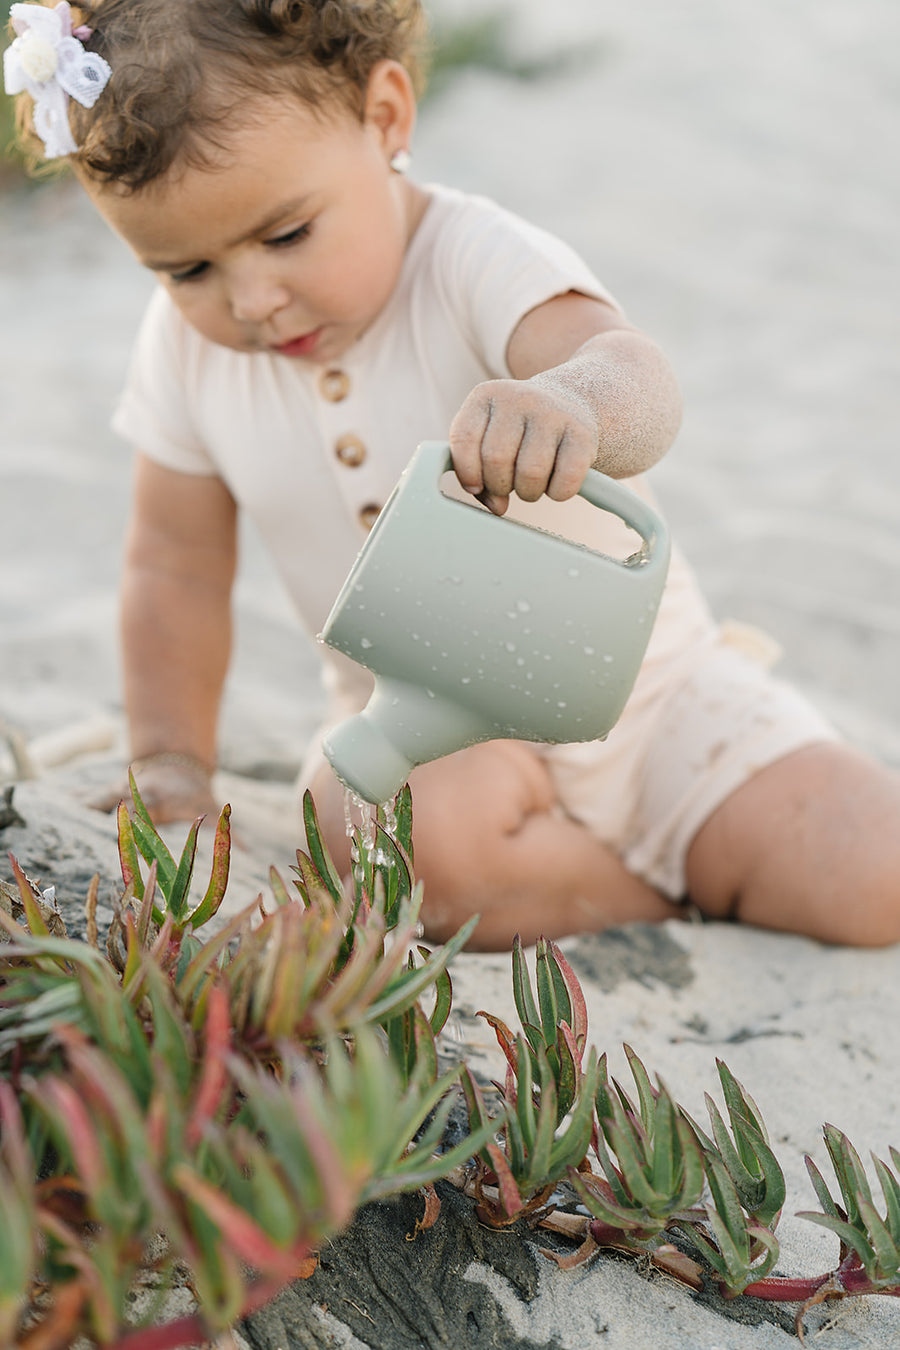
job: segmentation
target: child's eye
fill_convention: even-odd
[[[288,246],[301,240],[309,234],[310,230],[310,223],[305,223],[282,235],[266,240],[266,244],[271,247],[276,247]]]
[[[177,284],[193,280],[199,277],[205,273],[209,266],[208,262],[200,262],[181,272],[169,274],[172,282]]]

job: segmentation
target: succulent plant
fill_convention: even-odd
[[[644,1243],[665,1231],[698,1201],[702,1192],[704,1175],[702,1158],[685,1118],[663,1085],[654,1088],[642,1063],[631,1047],[625,1047],[640,1104],[636,1105],[621,1086],[608,1080],[606,1056],[602,1056],[595,1098],[598,1126],[592,1142],[604,1176],[602,1181],[591,1173],[572,1173],[571,1182],[597,1223],[591,1226],[592,1236],[599,1241],[610,1231],[622,1233],[635,1243]]]
[[[230,812],[219,816],[209,880],[199,900],[192,900],[198,821],[177,860],[159,837],[132,781],[132,808],[118,813],[124,892],[102,952],[95,924],[96,881],[87,896],[89,942],[68,939],[50,887],[42,892],[13,861],[13,885],[0,884],[0,1142],[0,1344],[15,1350],[62,1350],[79,1337],[108,1350],[166,1350],[208,1339],[270,1299],[285,1282],[311,1272],[317,1248],[365,1203],[411,1189],[424,1194],[426,1228],[440,1212],[434,1181],[447,1175],[474,1197],[481,1218],[499,1227],[524,1218],[578,1241],[578,1252],[553,1259],[572,1267],[608,1244],[641,1255],[698,1288],[702,1269],[670,1241],[676,1231],[692,1244],[723,1293],[798,1302],[799,1333],[806,1307],[830,1297],[900,1293],[900,1151],[873,1161],[886,1208],[880,1213],[859,1155],[841,1131],[826,1125],[824,1138],[840,1191],[835,1198],[811,1159],[806,1165],[822,1209],[802,1216],[835,1233],[841,1245],[835,1270],[801,1280],[774,1274],[785,1185],[759,1109],[725,1064],[717,1064],[725,1111],[707,1096],[710,1132],[701,1129],[626,1045],[634,1093],[609,1078],[606,1056],[587,1049],[587,1010],[578,979],[554,942],[537,942],[533,981],[519,940],[512,949],[512,983],[520,1031],[486,1011],[507,1065],[494,1115],[468,1067],[440,1073],[438,1040],[453,1003],[448,965],[470,935],[475,919],[437,953],[417,942],[422,891],[413,878],[411,801],[406,791],[392,821],[382,811],[368,840],[356,831],[350,884],[340,878],[325,848],[311,796],[303,800],[307,842],[289,882],[272,870],[269,907],[260,898],[209,935],[200,931],[217,917],[229,882]],[[188,1267],[198,1311],[166,1323],[162,1301],[173,1271]],[[159,1292],[141,1327],[126,1324],[128,1297],[138,1276],[157,1279]],[[466,1099],[470,1134],[451,1148],[443,1140],[460,1085]]]
[[[439,1075],[436,1036],[449,1011],[452,991],[445,967],[471,931],[471,924],[437,954],[414,944],[422,892],[413,885],[408,857],[409,805],[401,805],[398,843],[385,839],[346,895],[325,852],[311,799],[305,803],[310,854],[299,854],[294,892],[273,872],[273,909],[256,902],[207,938],[196,931],[216,916],[226,891],[230,842],[228,808],[219,819],[209,884],[198,904],[190,903],[198,821],[177,861],[155,830],[132,780],[133,814],[119,810],[119,847],[125,890],[103,954],[96,945],[68,939],[50,908],[16,863],[0,921],[8,939],[0,958],[0,1199],[5,1223],[0,1245],[0,1344],[29,1344],[24,1315],[38,1320],[42,1344],[68,1346],[77,1335],[122,1350],[156,1350],[204,1339],[228,1326],[306,1268],[315,1249],[368,1200],[428,1187],[487,1141],[497,1123],[442,1152],[446,1122],[458,1090],[458,1070]],[[123,1313],[137,1273],[152,1267],[163,1277],[179,1262],[188,1265],[199,1311],[174,1323],[127,1330]]]
[[[486,1012],[479,1013],[492,1026],[507,1063],[505,1083],[496,1085],[505,1106],[499,1140],[485,1146],[480,1156],[481,1172],[475,1186],[483,1215],[492,1223],[506,1224],[542,1206],[560,1180],[584,1159],[593,1129],[593,1100],[600,1069],[593,1058],[586,1072],[583,1067],[587,1026],[586,1006],[578,981],[556,944],[540,939],[536,946],[536,997],[521,942],[516,936],[512,956],[514,997],[523,1032],[515,1037],[502,1020]],[[471,1128],[486,1128],[488,1118],[483,1095],[469,1069],[464,1069],[463,1078]]]

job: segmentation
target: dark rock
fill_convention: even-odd
[[[677,943],[662,926],[635,923],[619,928],[611,928],[597,934],[583,935],[565,953],[578,978],[594,983],[605,992],[610,992],[628,978],[647,987],[658,981],[676,989],[690,985],[694,978],[688,952]]]
[[[349,1229],[322,1250],[318,1269],[309,1280],[299,1281],[242,1324],[241,1332],[253,1350],[328,1350],[336,1344],[333,1332],[315,1310],[324,1308],[372,1350],[525,1350],[559,1350],[555,1339],[541,1347],[516,1335],[486,1287],[463,1277],[473,1262],[482,1262],[504,1277],[523,1301],[529,1302],[538,1295],[538,1257],[519,1227],[497,1231],[478,1222],[473,1203],[449,1184],[437,1183],[443,1209],[435,1226],[417,1234],[417,1221],[422,1215],[422,1200],[414,1195],[363,1208]]]

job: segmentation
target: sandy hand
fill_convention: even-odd
[[[544,388],[532,381],[496,380],[477,385],[456,415],[450,430],[450,442],[455,472],[463,486],[497,514],[504,514],[513,490],[524,501],[535,502],[545,493],[558,502],[576,495],[597,455],[598,425],[589,404],[567,391]]]

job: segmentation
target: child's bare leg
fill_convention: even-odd
[[[718,808],[696,835],[686,858],[690,899],[714,918],[731,915],[760,926],[806,934],[829,942],[876,946],[900,940],[900,777],[844,745],[828,742],[797,750],[759,771]]]
[[[555,795],[545,765],[527,746],[510,740],[482,744],[418,768],[412,776],[416,873],[426,886],[422,920],[431,940],[445,941],[475,912],[483,916],[469,946],[483,950],[506,950],[517,932],[527,944],[540,936],[552,938],[576,932],[596,931],[627,920],[658,920],[679,915],[679,909],[627,871],[614,853],[578,824],[554,811]],[[328,769],[312,784],[320,819],[337,863],[343,866],[347,855],[340,790]]]

